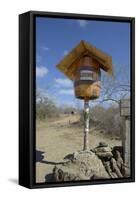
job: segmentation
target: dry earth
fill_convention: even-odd
[[[41,122],[40,121],[36,123],[36,183],[45,182],[45,176],[51,173],[52,173],[53,167],[57,164],[63,161],[64,157],[68,154],[75,152],[75,151],[82,150],[83,146],[83,127],[79,125],[78,124],[79,116],[77,115],[62,115],[60,118],[49,121]],[[103,141],[109,144],[111,147],[116,145],[120,145],[122,141],[115,139],[113,139],[105,134],[103,131],[95,130],[95,128],[91,126],[90,130],[89,139],[89,145],[90,149],[96,147],[100,141]]]

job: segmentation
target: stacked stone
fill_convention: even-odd
[[[122,178],[128,176],[127,169],[127,168],[124,164],[123,159],[120,152],[117,150],[114,149],[116,148],[111,149],[105,142],[100,142],[98,146],[90,151],[94,152],[99,158],[100,158],[106,170],[111,178]]]
[[[108,146],[109,145],[104,142],[100,142],[98,146],[95,148],[91,150],[79,151],[72,154],[67,155],[64,159],[66,161],[61,164],[56,165],[53,169],[52,178],[53,176],[53,181],[61,182],[66,181],[85,180],[106,179],[117,178],[121,178],[130,176],[130,173],[128,169],[124,164],[124,162],[122,158],[122,153],[120,149],[122,149],[122,147],[114,147],[112,148]]]
[[[68,160],[62,164],[60,165],[55,166],[53,170],[54,180],[60,182],[66,181],[83,180],[103,179],[109,179],[110,177],[106,171],[102,163],[102,162],[93,152],[89,151],[78,151],[80,152],[75,152],[74,154],[67,156],[66,155],[66,159],[68,156]]]

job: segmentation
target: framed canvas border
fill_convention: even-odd
[[[101,184],[118,183],[135,182],[135,18],[131,17],[123,17],[91,15],[83,14],[64,13],[44,12],[34,11],[30,11],[19,15],[19,184],[28,188],[39,188],[69,186],[90,185]],[[36,29],[36,22],[35,24],[36,17],[64,18],[65,19],[81,19],[103,21],[126,22],[130,23],[130,52],[131,79],[131,153],[131,178],[126,178],[103,180],[85,181],[65,182],[59,183],[55,182],[47,183],[36,183],[35,157],[36,131],[36,119],[35,115],[36,111],[35,99],[36,83]]]

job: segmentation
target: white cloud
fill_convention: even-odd
[[[49,51],[49,47],[43,46],[40,47],[40,48],[45,51]]]
[[[54,80],[55,84],[56,87],[67,88],[73,87],[73,82],[71,80],[64,78],[57,78]]]
[[[55,82],[55,87],[59,95],[74,95],[74,91],[73,82],[71,80],[64,78],[57,78],[53,81]]]
[[[74,89],[63,89],[59,90],[60,95],[61,94],[68,95],[74,95]]]
[[[68,50],[64,50],[63,55],[67,55],[68,54]]]
[[[48,73],[48,69],[46,67],[42,66],[38,67],[36,67],[36,77],[42,78],[43,77]]]
[[[88,21],[84,20],[77,20],[77,22],[79,25],[79,26],[83,28],[84,27],[88,24]]]

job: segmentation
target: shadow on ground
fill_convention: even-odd
[[[36,150],[36,162],[40,162],[44,159],[44,155],[42,154],[46,153],[41,151]]]
[[[53,165],[63,164],[63,162],[56,162],[43,160],[42,159],[41,163]]]
[[[36,150],[36,162],[40,162],[44,164],[48,164],[52,165],[63,164],[63,162],[57,162],[44,160],[44,155],[42,154],[46,153],[42,151]]]
[[[36,162],[39,162],[44,164],[55,165],[63,164],[65,162],[59,162],[49,161],[45,160],[45,155],[44,157],[45,152],[37,150],[36,151]],[[51,174],[47,174],[45,177],[45,182],[54,182],[55,180],[52,173]]]

